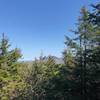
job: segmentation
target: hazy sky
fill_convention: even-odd
[[[40,54],[42,49],[44,55],[52,54],[50,55],[59,56],[57,57],[61,56],[61,52],[63,51],[64,47],[64,35],[68,35],[72,36],[72,35],[69,31],[69,29],[71,29],[75,27],[75,24],[79,15],[80,8],[83,6],[89,7],[87,6],[91,4],[91,3],[95,3],[100,0],[0,0],[0,37],[3,32],[9,37],[12,47],[17,47],[21,49],[24,59],[25,60],[31,60],[35,57],[38,57]]]

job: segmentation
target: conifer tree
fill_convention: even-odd
[[[22,99],[27,100],[24,98],[27,98],[28,93],[27,95],[28,87],[29,87],[28,84],[25,83],[24,80],[23,81],[18,73],[18,68],[20,65],[18,61],[18,60],[21,56],[20,51],[19,53],[19,49],[9,50],[9,46],[10,47],[8,39],[6,38],[4,34],[1,36],[3,36],[0,42],[0,48],[1,52],[0,57],[0,100],[11,100],[20,99],[18,100]]]

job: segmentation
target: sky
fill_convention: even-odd
[[[2,33],[5,33],[9,39],[11,44],[12,44],[12,48],[18,47],[19,48],[20,48],[23,55],[22,60],[31,60],[35,58],[35,57],[39,57],[42,51],[44,56],[51,55],[58,56],[56,57],[61,57],[62,55],[62,53],[65,47],[64,44],[64,35],[69,35],[67,36],[73,37],[73,34],[68,30],[76,28],[75,27],[75,23],[77,23],[77,19],[80,14],[80,8],[83,6],[87,6],[85,7],[89,8],[89,5],[93,3],[96,3],[100,0],[0,0],[0,37]]]

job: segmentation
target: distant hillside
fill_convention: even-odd
[[[55,56],[50,56],[55,60],[56,64],[64,64],[64,62],[62,58],[59,58]],[[44,57],[44,61],[47,61],[49,57]]]
[[[52,57],[54,59],[56,64],[64,64],[64,62],[62,58],[59,58],[55,56],[49,56]],[[21,61],[24,63],[28,63],[26,64],[32,65],[34,63],[31,63],[35,61]],[[47,56],[43,57],[43,61],[46,62],[47,61],[49,57],[45,57]]]

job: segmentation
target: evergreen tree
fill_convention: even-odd
[[[18,49],[17,48],[13,50],[10,51],[9,48],[10,44],[9,46],[9,42],[8,40],[5,36],[4,33],[0,43],[0,48],[1,52],[0,57],[0,100],[13,100],[17,99],[22,100],[22,99],[27,100],[24,98],[26,98],[28,94],[27,93],[28,89],[28,85],[23,81],[18,73],[18,68],[20,64],[19,65],[18,60],[21,56],[21,55]]]

